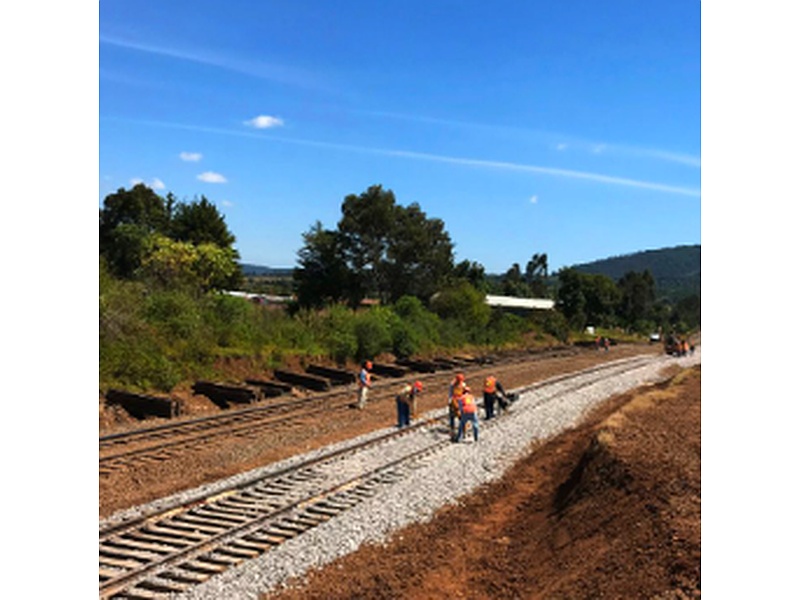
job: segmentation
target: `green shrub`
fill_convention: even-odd
[[[361,360],[374,357],[383,352],[388,352],[392,350],[391,322],[396,316],[390,309],[383,307],[375,307],[365,311],[357,313],[355,318],[354,331],[357,341],[357,347],[356,356],[357,360]]]

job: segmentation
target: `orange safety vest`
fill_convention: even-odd
[[[477,408],[474,398],[471,394],[464,394],[459,400],[459,406],[462,413],[467,414],[473,414],[476,412]]]
[[[486,378],[484,385],[484,392],[490,394],[496,393],[496,379],[493,375]]]

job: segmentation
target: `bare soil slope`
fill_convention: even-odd
[[[445,509],[430,522],[405,529],[384,546],[369,545],[308,577],[295,588],[265,597],[271,600],[328,599],[542,598],[553,599],[640,598],[672,599],[700,597],[700,367],[679,373],[668,383],[610,400],[580,426],[543,444],[499,481],[471,496],[459,506]]]

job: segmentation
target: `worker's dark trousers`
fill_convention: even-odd
[[[495,393],[490,393],[484,392],[483,396],[486,418],[487,420],[493,418],[494,416],[495,402],[496,404],[497,397]]]
[[[396,400],[398,420],[398,428],[406,427],[410,425],[410,408],[409,404],[402,400],[398,398]]]

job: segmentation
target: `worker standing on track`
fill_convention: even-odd
[[[494,417],[495,411],[495,404],[497,403],[499,408],[507,408],[508,404],[505,400],[505,393],[502,386],[495,376],[491,375],[485,379],[484,383],[483,396],[486,419],[488,420]]]
[[[422,382],[416,381],[412,384],[405,384],[396,397],[397,412],[398,418],[398,428],[402,428],[410,425],[412,413],[416,419],[416,414],[414,410],[417,395],[422,392]]]
[[[479,427],[477,411],[477,405],[474,398],[471,393],[467,391],[458,398],[459,422],[459,427],[455,442],[460,442],[464,435],[464,432],[467,422],[471,422],[474,440],[477,443],[479,434]]]
[[[358,389],[357,406],[359,410],[364,409],[367,401],[368,391],[372,386],[370,370],[372,369],[372,361],[366,360],[362,365],[358,378]]]
[[[455,439],[456,429],[456,419],[458,415],[458,400],[469,388],[466,383],[464,373],[458,372],[449,387],[448,394],[449,424],[451,439]]]

